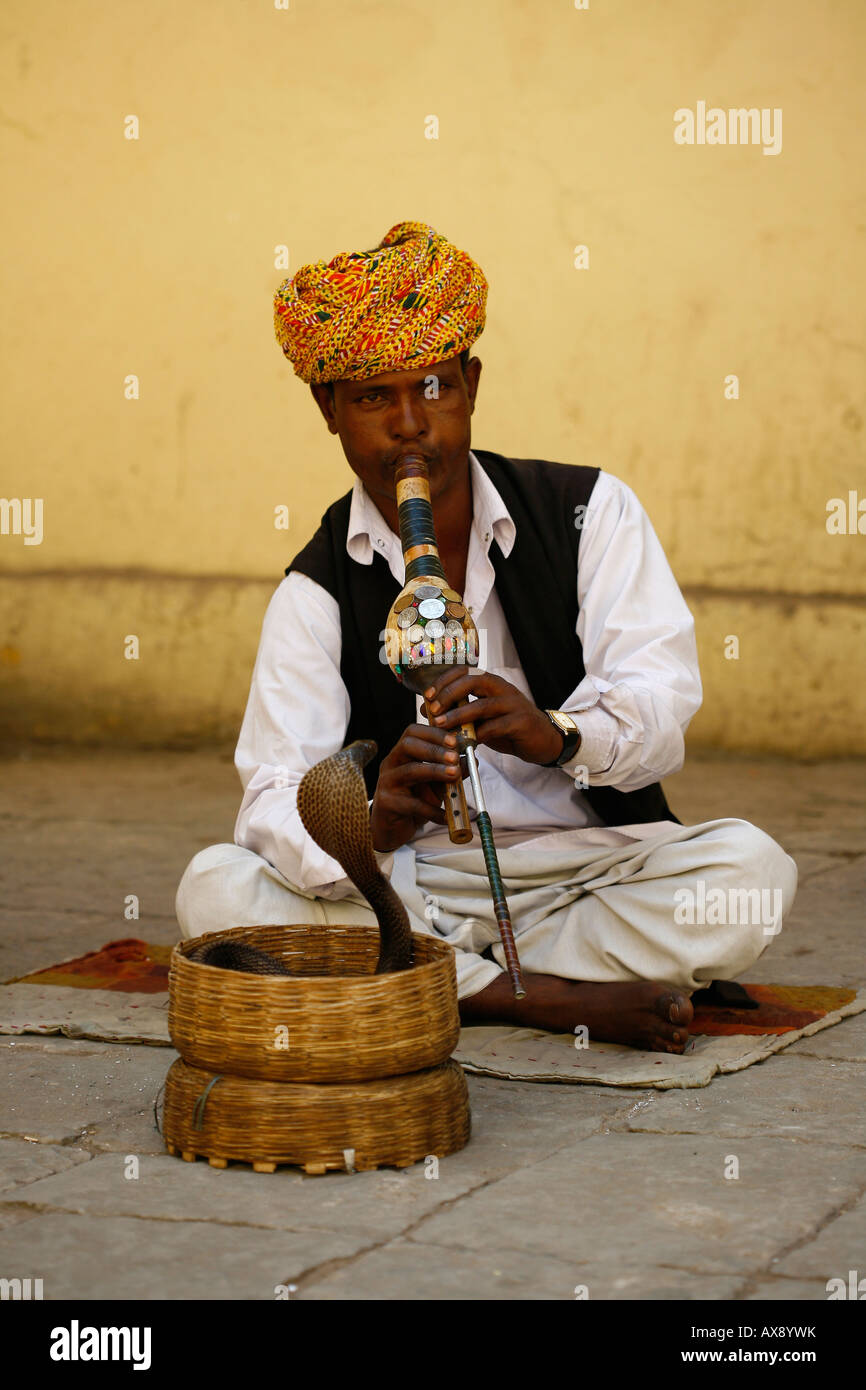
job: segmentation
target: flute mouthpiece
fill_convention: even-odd
[[[407,464],[421,464],[429,467],[429,462],[423,454],[411,452],[400,456],[395,462],[395,468],[401,467]]]

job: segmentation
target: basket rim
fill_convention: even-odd
[[[433,950],[433,958],[422,963],[414,963],[406,970],[381,973],[357,974],[263,975],[255,972],[232,970],[231,975],[237,978],[267,983],[269,989],[294,986],[300,983],[315,985],[344,981],[360,988],[388,988],[385,982],[400,978],[418,980],[423,978],[424,972],[433,973],[445,962],[447,954],[455,958],[455,950],[448,943],[425,933],[411,931],[413,942],[419,941]],[[189,959],[188,952],[210,938],[227,938],[264,928],[282,927],[289,932],[293,927],[320,928],[326,932],[334,928],[379,936],[379,926],[360,924],[346,924],[291,923],[287,924],[255,924],[203,933],[193,938],[185,938],[175,943],[169,962],[170,972],[174,971],[176,964],[182,961],[185,966],[206,971],[219,971],[222,975],[225,969],[203,962]]]

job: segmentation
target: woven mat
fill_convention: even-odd
[[[866,1010],[866,988],[859,991],[817,986],[807,990],[771,985],[761,987],[747,984],[743,987],[755,998],[759,992],[773,997],[775,1007],[781,1009],[786,998],[792,1001],[788,1016],[795,1016],[806,999],[814,1006],[801,1012],[811,1016],[799,1026],[772,1024],[776,1031],[759,1032],[755,1019],[758,1011],[743,1013],[742,1032],[730,1032],[727,1018],[723,1028],[709,1028],[703,1033],[692,1032],[685,1052],[681,1055],[645,1052],[616,1044],[592,1043],[586,1048],[575,1048],[575,1040],[567,1035],[507,1026],[478,1026],[463,1028],[454,1056],[467,1072],[523,1081],[579,1083],[600,1085],[670,1089],[706,1086],[715,1075],[739,1071],[790,1045],[796,1040],[841,1022],[843,1018]],[[815,1006],[820,999],[827,1008],[821,1013]],[[730,1014],[731,1010],[710,1010],[706,1012]]]
[[[454,1057],[468,1072],[515,1080],[664,1088],[705,1087],[714,1075],[739,1071],[798,1040],[866,1009],[866,991],[823,986],[744,985],[760,1007],[751,1011],[701,1007],[696,1012],[687,1049],[682,1056],[641,1051],[616,1044],[593,1043],[577,1048],[573,1036],[504,1025],[463,1027]],[[167,979],[170,948],[126,938],[72,960],[35,972],[0,988],[0,1034],[53,1034],[111,1042],[169,1045]]]
[[[0,987],[0,1034],[62,1034],[67,1037],[93,1039],[100,1041],[171,1045],[168,1029],[168,993],[159,995],[111,990],[23,983],[14,983]]]

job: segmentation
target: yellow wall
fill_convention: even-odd
[[[0,534],[0,723],[12,737],[183,743],[236,736],[266,603],[283,570],[353,475],[271,335],[276,246],[289,246],[289,266],[374,244],[399,219],[427,220],[477,259],[490,282],[487,328],[476,349],[485,364],[472,438],[479,447],[601,466],[628,481],[646,506],[697,620],[706,703],[691,725],[690,743],[809,756],[866,750],[863,536],[826,533],[826,501],[866,487],[863,458],[864,106],[866,7],[861,0],[591,0],[583,12],[569,0],[290,0],[286,11],[265,0],[154,0],[138,6],[6,0],[3,24],[0,138],[7,177],[3,274],[3,496],[43,498],[43,543]],[[697,105],[782,109],[782,148],[674,144],[674,110]],[[140,660],[124,660],[126,634],[140,637]],[[740,400],[724,399],[726,374],[739,375]],[[273,528],[277,505],[290,507],[290,531]],[[589,246],[589,270],[573,268],[574,246]],[[128,373],[140,377],[140,400],[123,398]],[[724,659],[724,638],[739,636],[740,660]],[[139,117],[140,139],[124,139],[126,116]],[[439,118],[439,139],[424,138],[429,115]]]

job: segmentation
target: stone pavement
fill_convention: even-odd
[[[43,1278],[45,1298],[272,1299],[279,1284],[295,1299],[572,1299],[582,1285],[591,1299],[826,1300],[828,1279],[866,1273],[866,1215],[862,1081],[866,1054],[866,1015],[860,1015],[704,1089],[664,1092],[518,1083],[470,1076],[473,1136],[465,1151],[440,1161],[438,1179],[426,1178],[423,1163],[409,1169],[309,1177],[286,1168],[265,1176],[237,1166],[220,1171],[165,1156],[151,1108],[174,1051],[32,1036],[0,1039],[0,1278]],[[230,838],[241,791],[229,753],[74,751],[42,748],[2,760],[3,901],[0,976],[2,980],[129,934],[167,943],[176,939],[173,897],[183,868],[199,847]],[[748,978],[787,983],[864,984],[862,926],[866,830],[866,776],[858,763],[803,764],[690,755],[686,771],[664,782],[672,805],[684,822],[731,815],[751,820],[777,838],[799,863],[800,886],[793,914]],[[124,920],[124,899],[133,893],[141,900],[140,921]]]

